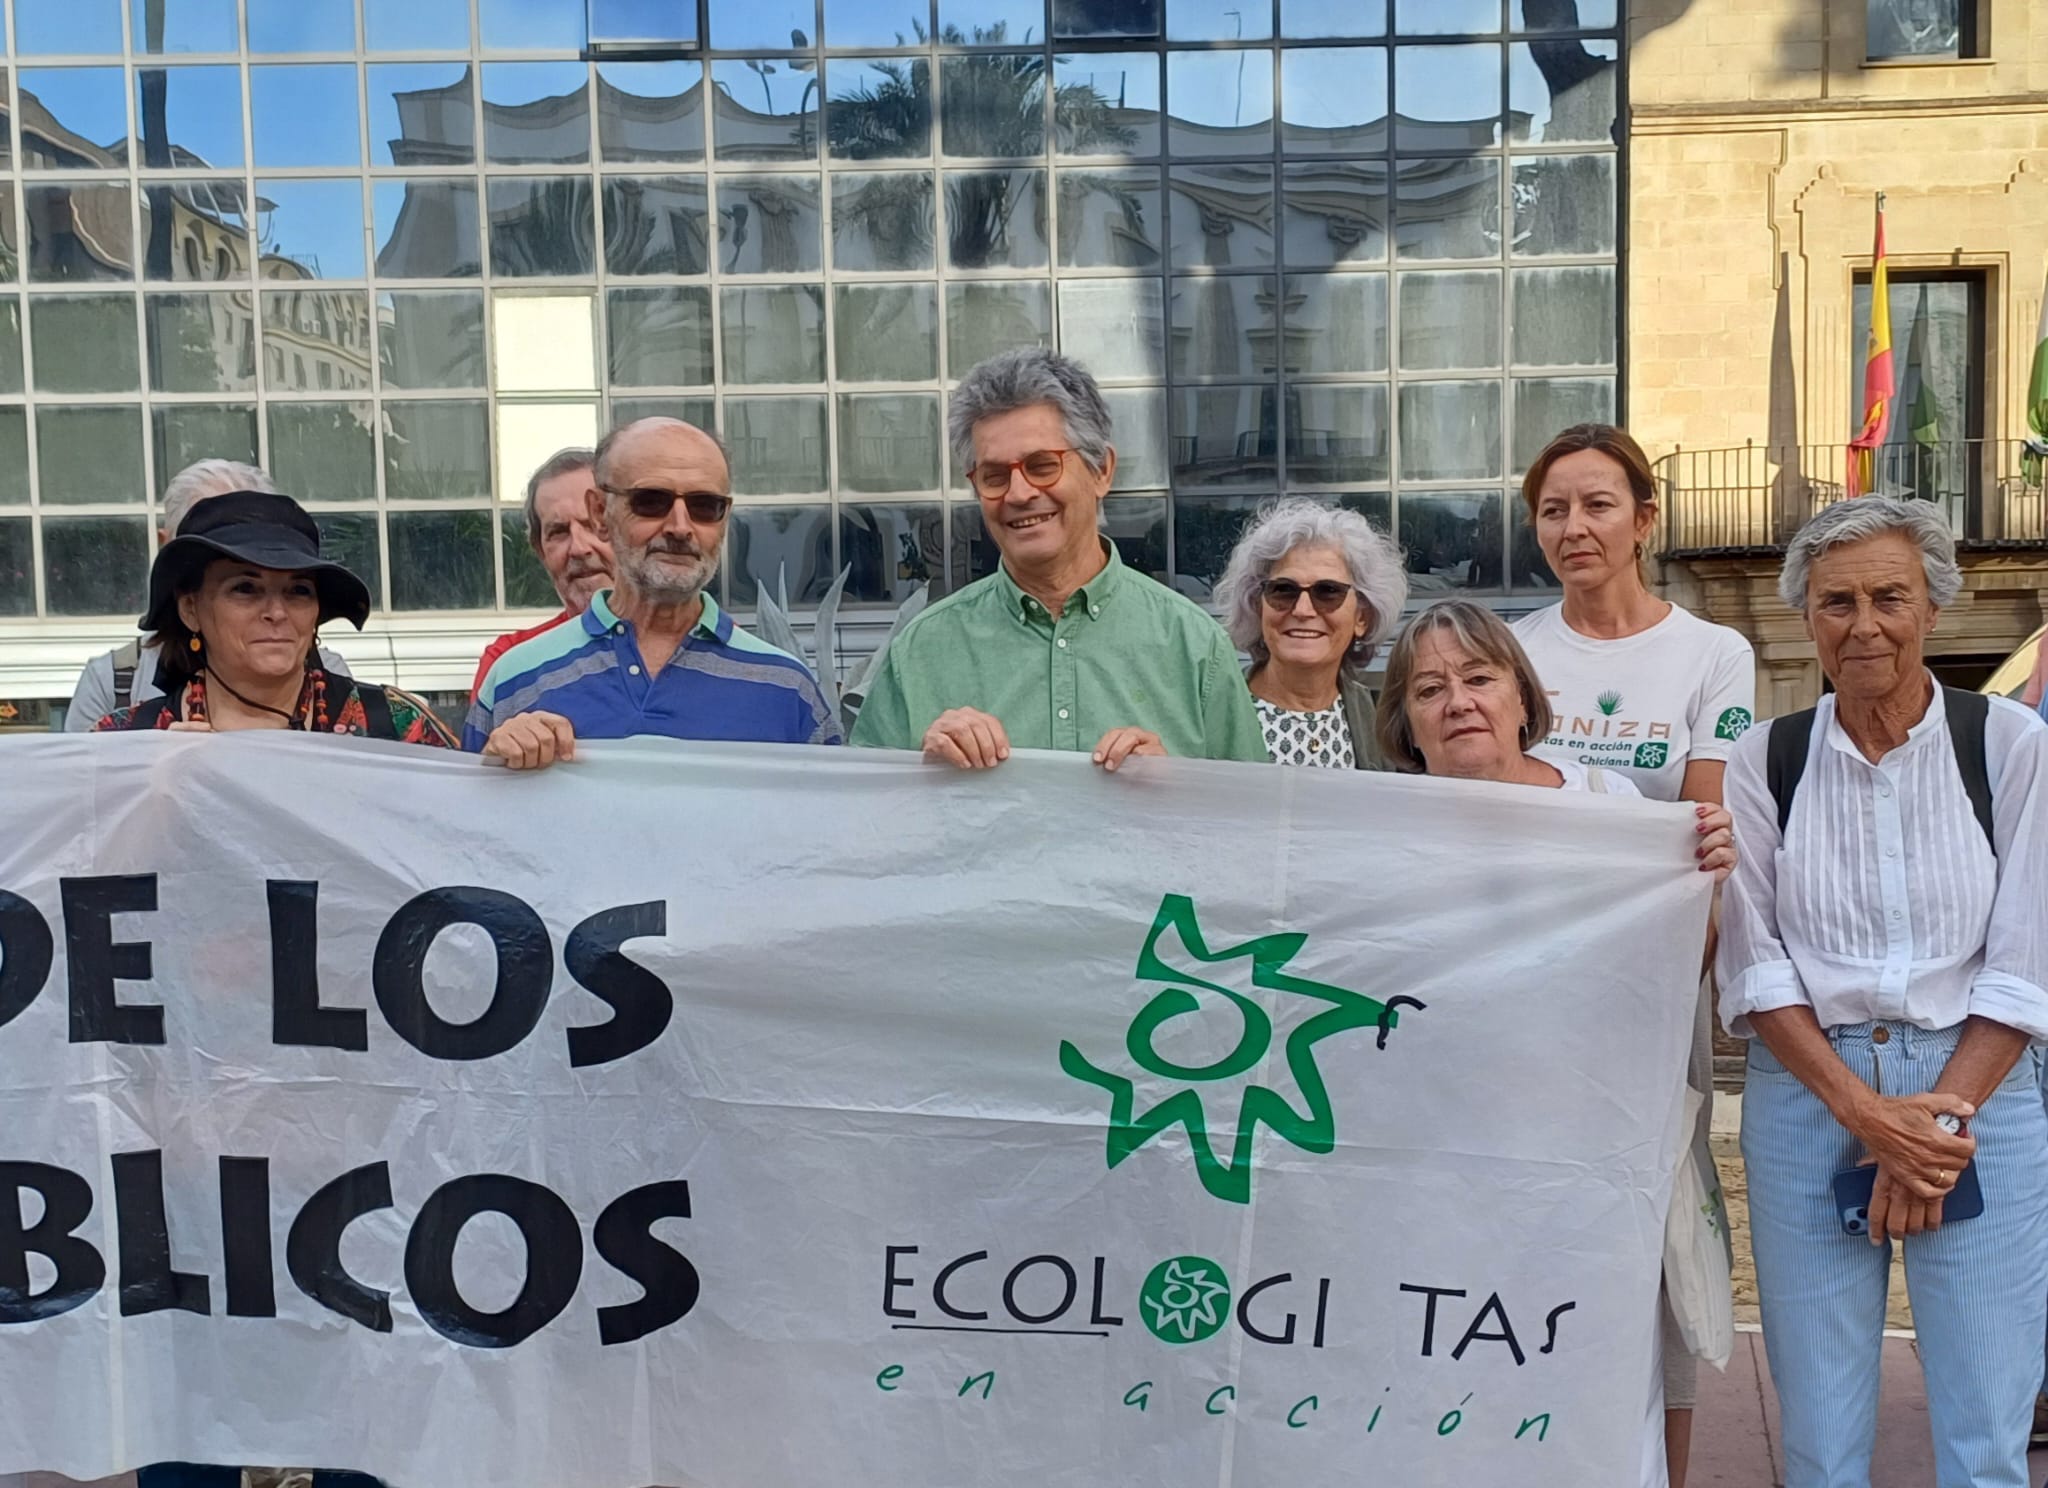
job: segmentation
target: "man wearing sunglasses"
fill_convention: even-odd
[[[1000,569],[920,613],[895,638],[856,718],[852,743],[873,747],[921,749],[927,758],[970,769],[995,767],[1016,747],[1090,752],[1095,763],[1112,772],[1134,753],[1266,762],[1261,726],[1222,627],[1192,601],[1129,569],[1098,529],[1100,508],[1117,468],[1107,407],[1093,378],[1077,363],[1034,346],[1000,354],[972,370],[951,397],[948,429],[955,459],[977,494],[984,526],[1002,555]]]
[[[609,538],[616,587],[596,593],[581,616],[507,650],[484,679],[465,725],[463,745],[516,768],[535,768],[573,757],[576,738],[661,737],[839,745],[838,725],[805,663],[738,628],[711,597],[732,502],[728,461],[720,444],[705,432],[679,420],[652,417],[614,430],[596,448],[587,506]]]

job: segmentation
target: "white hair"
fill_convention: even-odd
[[[1268,659],[1261,621],[1262,585],[1276,563],[1299,548],[1329,549],[1341,555],[1370,620],[1360,644],[1346,656],[1346,665],[1362,668],[1397,626],[1409,588],[1400,549],[1358,512],[1302,497],[1277,500],[1262,509],[1241,535],[1213,592],[1233,643],[1260,665]]]
[[[1947,518],[1941,509],[1926,501],[1871,495],[1837,501],[1821,510],[1801,527],[1788,545],[1777,588],[1782,602],[1796,611],[1805,611],[1810,570],[1814,561],[1833,548],[1896,531],[1912,539],[1921,549],[1930,602],[1937,608],[1948,608],[1960,594],[1963,580],[1956,558],[1955,541]]]
[[[212,458],[200,460],[182,469],[166,484],[161,501],[162,527],[168,536],[175,537],[192,505],[199,500],[238,491],[275,492],[276,488],[267,474],[253,465],[225,459]]]

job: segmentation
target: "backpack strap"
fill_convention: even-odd
[[[1772,722],[1767,744],[1766,774],[1769,791],[1777,807],[1777,818],[1781,840],[1787,828],[1794,798],[1806,766],[1817,709],[1809,709],[1777,718]]]
[[[141,645],[140,640],[132,640],[112,653],[114,712],[132,706],[134,680],[139,666]]]
[[[1987,728],[1990,706],[1988,697],[1978,693],[1944,687],[1945,707],[1949,733],[1958,769],[1979,825],[1996,856],[1993,817],[1993,805],[1987,758]]]
[[[363,709],[366,735],[372,738],[388,740],[397,738],[389,699],[384,689],[373,684],[358,682],[353,685]]]

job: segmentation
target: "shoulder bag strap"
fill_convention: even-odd
[[[1986,753],[1989,699],[1982,694],[1944,687],[1947,722],[1956,762],[1980,828],[1996,854],[1993,824],[1993,804]]]
[[[1782,838],[1787,828],[1795,795],[1806,766],[1817,709],[1808,709],[1773,720],[1767,744],[1766,770],[1768,787],[1776,805],[1779,830]]]
[[[114,652],[112,658],[114,711],[124,709],[132,705],[133,687],[140,660],[140,640],[135,640],[123,645]]]

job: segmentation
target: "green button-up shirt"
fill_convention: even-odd
[[[859,711],[850,741],[857,746],[916,749],[935,718],[949,709],[968,706],[1000,719],[1014,747],[1089,752],[1113,727],[1136,726],[1156,733],[1171,756],[1267,762],[1260,724],[1227,634],[1199,605],[1123,565],[1114,546],[1106,540],[1107,565],[1070,598],[1057,620],[1001,568],[916,616],[894,639]]]

